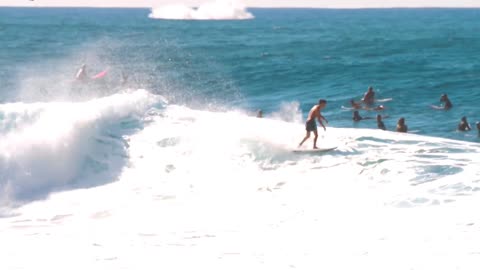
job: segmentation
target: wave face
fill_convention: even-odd
[[[115,175],[125,164],[125,143],[123,136],[142,126],[135,117],[160,100],[144,90],[121,93],[84,102],[50,102],[28,103],[13,103],[0,105],[0,114],[2,118],[1,127],[2,133],[0,147],[0,170],[2,174],[0,180],[0,202],[9,199],[24,199],[28,200],[43,196],[54,190],[67,188],[94,186],[115,180]]]
[[[185,20],[238,20],[253,19],[254,17],[251,13],[246,10],[245,6],[241,5],[238,1],[224,0],[218,0],[214,2],[209,2],[201,5],[197,8],[190,7],[186,5],[179,4],[153,8],[148,16],[153,19]]]

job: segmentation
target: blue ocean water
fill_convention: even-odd
[[[480,29],[479,9],[393,9],[335,10],[313,9],[249,9],[254,18],[245,20],[171,20],[151,19],[166,13],[145,9],[48,9],[0,8],[0,239],[1,269],[194,269],[398,269],[477,270],[480,251],[480,216],[477,210],[480,200],[480,138],[477,131],[456,132],[458,120],[465,115],[472,125],[480,119],[479,63]],[[373,119],[352,123],[352,111],[346,108],[350,99],[359,100],[370,85],[379,99],[393,99],[383,104],[387,131],[377,129]],[[325,153],[302,151],[312,147],[311,138],[300,152],[294,151],[305,134],[304,121],[309,110],[321,97],[329,102],[323,113],[329,121],[326,131],[320,130],[319,147],[336,149]],[[433,110],[429,105],[438,105],[441,93],[448,93],[454,107],[448,111]],[[82,64],[87,64],[87,78],[106,70],[105,77],[76,82],[75,75]],[[405,117],[410,133],[391,132],[399,117]],[[206,14],[181,7],[181,13],[200,18]],[[361,110],[361,116],[375,117],[376,112]],[[263,118],[253,117],[259,108],[265,113]]]
[[[378,98],[394,98],[383,105],[387,106],[385,123],[388,129],[394,129],[397,119],[404,116],[410,131],[419,134],[478,142],[475,132],[459,133],[455,128],[463,115],[473,124],[480,119],[479,107],[480,95],[478,80],[480,73],[479,55],[480,43],[480,9],[401,9],[333,10],[311,9],[253,9],[254,20],[201,21],[181,20],[156,20],[148,18],[149,9],[49,9],[1,8],[0,13],[0,79],[2,83],[0,99],[4,102],[53,99],[57,94],[58,81],[70,80],[82,63],[87,63],[92,74],[106,67],[111,71],[104,88],[117,88],[123,72],[128,74],[130,83],[167,96],[173,101],[196,107],[236,108],[254,111],[261,108],[268,115],[279,110],[286,103],[298,102],[303,114],[321,97],[329,101],[325,114],[332,127],[376,128],[375,121],[364,121],[355,125],[351,120],[351,111],[341,110],[351,98],[360,99],[369,86],[373,86]],[[429,105],[440,105],[439,98],[442,93],[448,93],[455,107],[450,112],[430,110]],[[375,112],[360,112],[364,116],[375,116]]]

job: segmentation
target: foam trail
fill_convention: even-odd
[[[195,8],[180,4],[160,7],[152,8],[149,18],[156,19],[187,20],[238,20],[253,19],[254,17],[242,4],[237,1],[232,1],[228,0],[226,1],[218,0],[214,2],[209,2],[201,5],[197,8]]]

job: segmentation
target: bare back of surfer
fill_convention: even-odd
[[[301,147],[304,142],[310,137],[310,133],[313,132],[314,134],[314,139],[313,148],[315,149],[319,149],[316,145],[318,137],[318,135],[316,123],[316,118],[325,131],[327,129],[323,123],[323,119],[324,120],[328,123],[327,119],[321,115],[321,110],[326,107],[327,101],[323,99],[320,99],[317,105],[314,105],[311,109],[308,115],[308,117],[305,126],[306,130],[306,134],[302,141],[300,142],[299,147]]]
[[[363,102],[368,105],[372,105],[374,103],[375,99],[375,93],[372,86],[370,86],[367,91],[364,95],[362,99]]]
[[[445,103],[443,107],[444,110],[448,110],[452,108],[453,106],[453,105],[449,99],[447,95],[448,94],[442,94],[440,100],[440,102],[444,102]]]
[[[471,129],[471,127],[467,120],[467,119],[464,115],[461,119],[460,123],[458,125],[457,129],[460,131],[470,131]]]
[[[405,123],[405,118],[402,117],[398,120],[396,130],[398,132],[407,132],[408,130],[408,128],[406,124]]]

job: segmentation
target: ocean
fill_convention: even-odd
[[[480,136],[475,124],[480,118],[480,9],[227,9],[221,14],[207,7],[196,10],[183,8],[165,13],[158,9],[30,8],[0,8],[0,269],[193,269],[478,269],[480,262],[480,214],[475,210],[480,201]],[[305,134],[305,122],[309,109],[321,99],[328,100],[323,114],[328,120],[325,131],[319,130],[318,146],[338,148],[326,153],[293,153]],[[360,110],[360,115],[370,118],[354,123],[348,101],[359,100],[371,85],[385,111]],[[106,70],[106,76],[81,82],[74,78],[81,65],[86,64],[87,78]],[[433,110],[432,105],[440,106],[440,96],[447,93],[454,106],[451,110]],[[456,127],[465,115],[473,130],[460,133]],[[396,121],[405,118],[409,133],[395,133]],[[387,131],[379,130],[373,117],[383,115]],[[311,138],[304,147],[313,147]],[[254,117],[259,109],[264,117]]]

